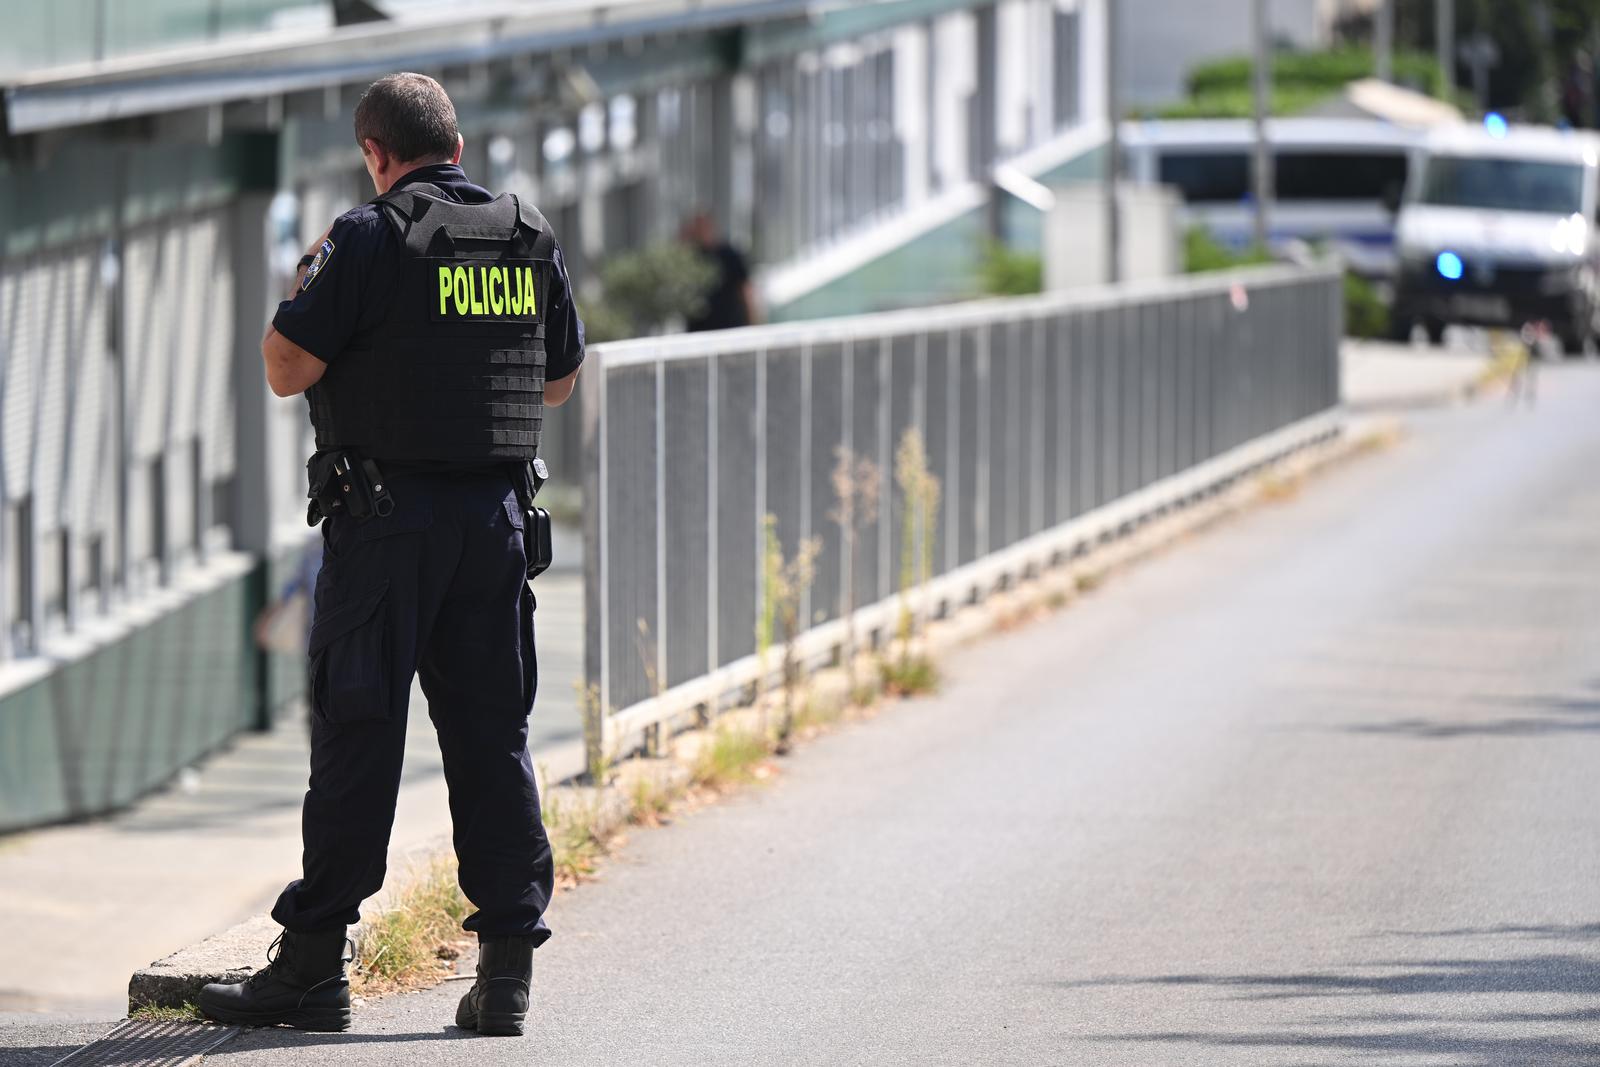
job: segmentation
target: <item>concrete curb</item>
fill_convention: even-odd
[[[1500,381],[1486,373],[1483,377],[1435,390],[1429,390],[1386,398],[1346,402],[1345,409],[1353,414],[1372,415],[1392,414],[1452,407],[1472,403],[1494,388]]]
[[[926,651],[936,654],[969,645],[974,639],[1004,631],[1071,602],[1108,575],[1177,542],[1190,533],[1268,500],[1264,479],[1297,480],[1365,450],[1372,439],[1392,432],[1395,420],[1369,416],[1350,420],[1335,435],[1269,462],[1190,503],[1138,523],[1123,536],[1088,548],[1083,554],[928,623],[918,640]],[[757,728],[759,707],[726,710],[708,727],[675,733],[667,743],[668,757],[630,759],[615,765],[611,781],[604,787],[560,785],[543,789],[548,823],[574,810],[583,812],[585,827],[602,840],[630,823],[634,792],[641,779],[675,794],[690,785],[692,765],[716,728]],[[129,983],[130,1012],[140,1007],[179,1007],[193,1002],[203,984],[216,981],[239,982],[262,965],[279,927],[261,915],[136,971]],[[850,696],[844,668],[835,666],[810,673],[800,700],[845,708]],[[872,653],[861,652],[860,677],[872,677]],[[540,765],[541,776],[562,779],[556,770]],[[769,722],[776,713],[768,706]]]
[[[130,1013],[145,1007],[179,1008],[194,1003],[201,988],[211,982],[240,982],[266,963],[267,950],[281,929],[268,916],[262,915],[250,919],[228,930],[178,951],[135,972],[130,979],[128,993]]]
[[[1366,414],[1399,413],[1448,407],[1472,402],[1504,380],[1492,354],[1461,356],[1427,354],[1380,343],[1346,341],[1343,358],[1345,375],[1354,374],[1351,359],[1382,359],[1391,354],[1422,360],[1461,362],[1466,365],[1442,384],[1419,382],[1398,389],[1362,387],[1346,381],[1343,407],[1347,412]]]
[[[129,1013],[145,1008],[180,1008],[194,1003],[202,986],[214,982],[238,983],[266,964],[268,951],[281,928],[267,916],[261,914],[140,969],[131,976],[128,988]],[[633,791],[642,779],[658,788],[681,790],[689,783],[689,768],[669,759],[633,759],[617,766],[612,782],[603,788],[562,784],[543,791],[546,812],[583,810],[585,822],[602,839],[616,833],[631,820]],[[360,927],[350,928],[351,940],[359,939]],[[440,850],[449,849],[448,841],[440,842]],[[419,852],[412,858],[422,860],[428,858]]]

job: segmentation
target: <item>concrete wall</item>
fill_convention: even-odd
[[[1107,283],[1105,196],[1100,185],[1081,185],[1057,187],[1056,203],[1046,219],[1044,229],[1045,288],[1050,291]],[[1118,190],[1121,213],[1121,263],[1123,280],[1136,281],[1174,276],[1183,270],[1180,216],[1181,200],[1174,190],[1158,186],[1124,185]]]

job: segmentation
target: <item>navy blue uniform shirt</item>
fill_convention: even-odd
[[[400,240],[377,206],[368,202],[346,212],[334,222],[312,277],[314,284],[306,283],[291,298],[280,304],[272,323],[277,332],[323,362],[333,363],[346,348],[361,344],[385,319],[399,282]],[[556,278],[546,317],[546,381],[561,380],[576,371],[584,358],[583,324],[578,316],[562,255],[558,246],[554,258]],[[454,164],[435,164],[416,169],[395,182],[395,189],[417,181],[431,183],[446,198],[465,204],[487,203],[495,198],[490,192],[467,181],[463,168]]]

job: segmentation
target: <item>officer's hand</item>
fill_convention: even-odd
[[[332,225],[322,235],[314,240],[307,250],[305,255],[315,256],[320,250],[323,244],[331,234],[332,230]]]

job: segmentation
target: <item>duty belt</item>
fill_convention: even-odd
[[[307,465],[309,486],[307,520],[308,525],[315,526],[328,516],[344,515],[359,521],[374,516],[388,516],[394,509],[394,503],[382,474],[375,462],[344,451],[314,453]]]

